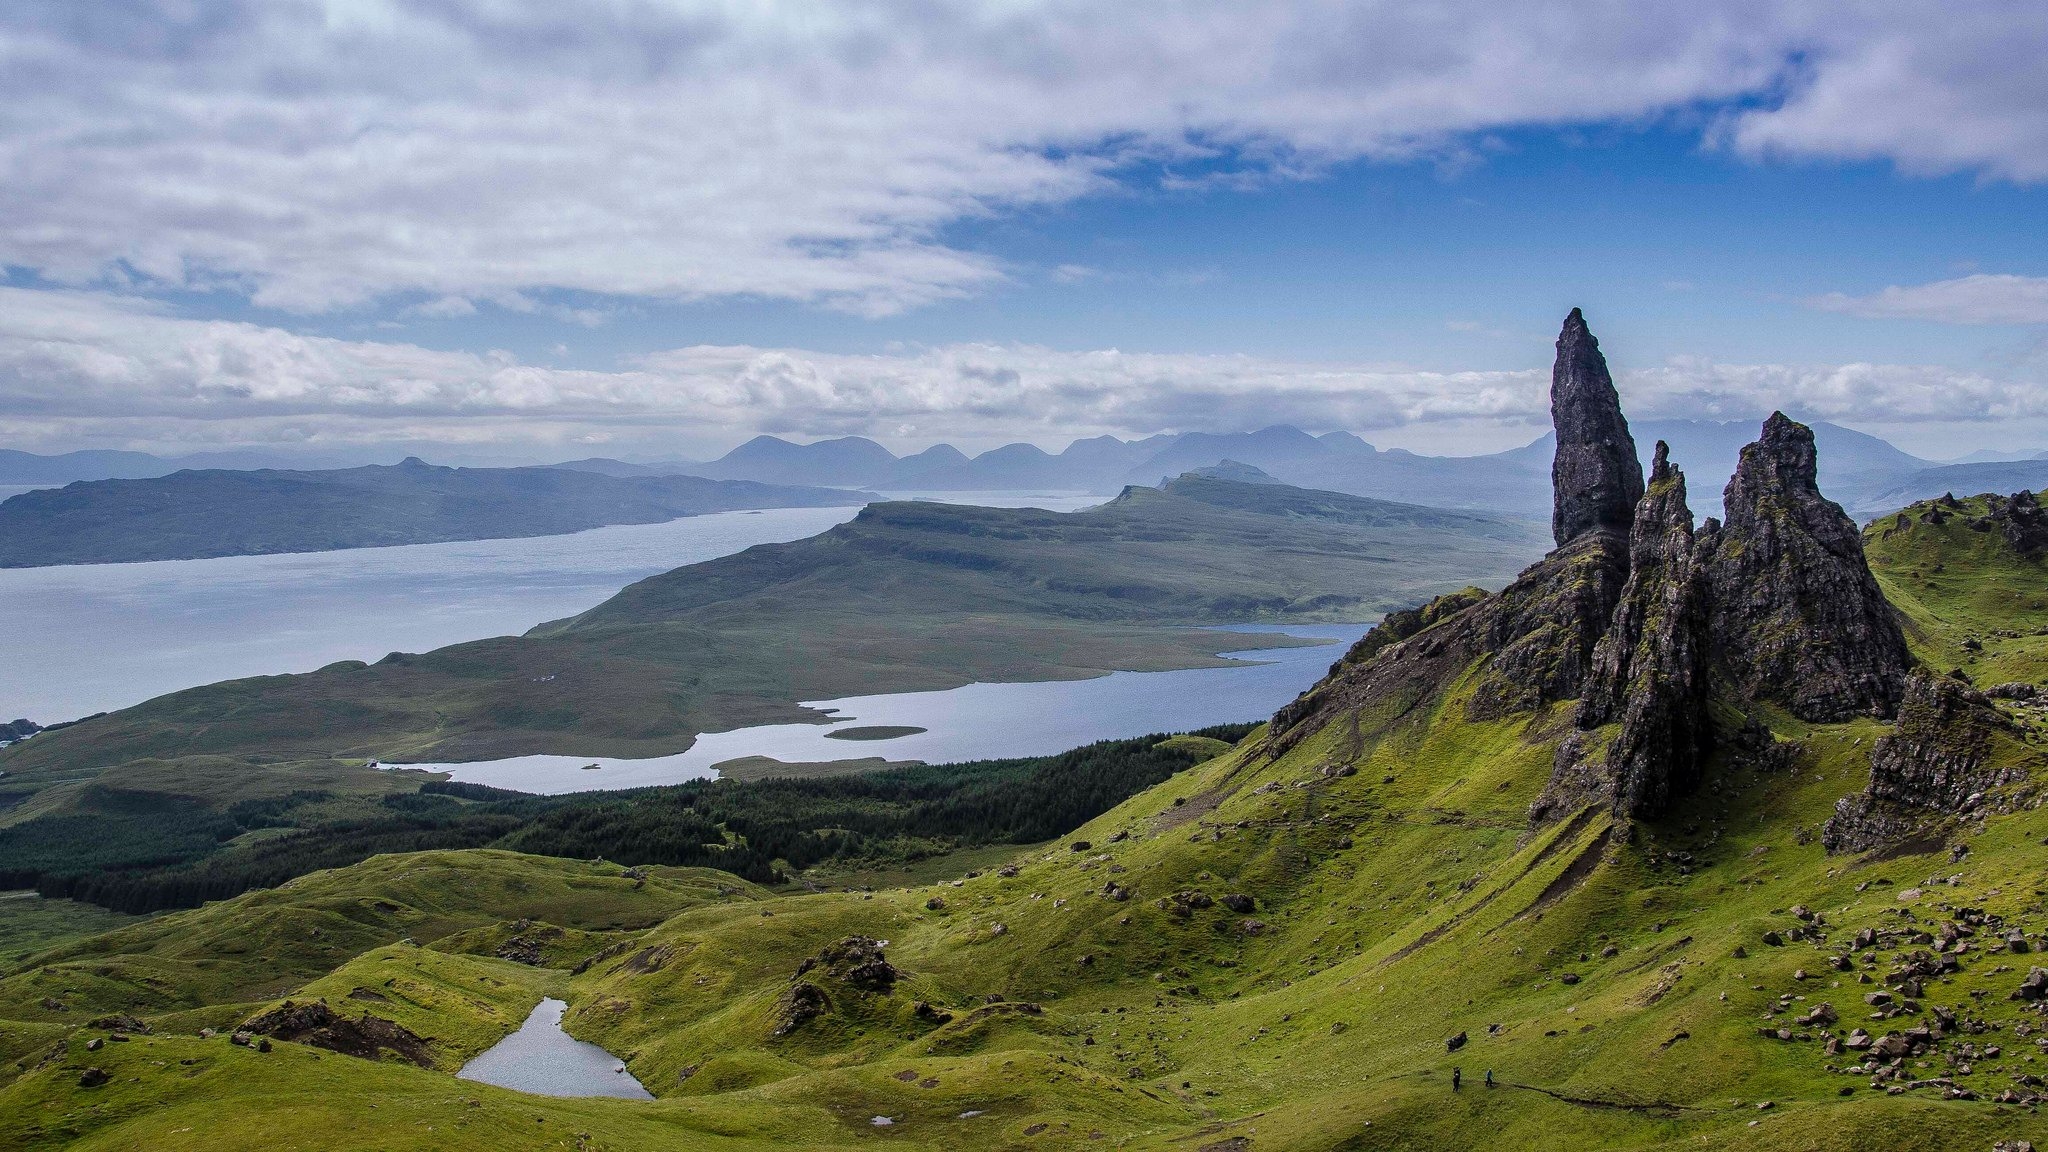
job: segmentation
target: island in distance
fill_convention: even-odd
[[[438,542],[554,535],[610,525],[662,522],[685,516],[736,510],[860,505],[876,498],[871,492],[672,475],[617,477],[559,468],[448,468],[410,458],[398,465],[326,470],[188,470],[161,477],[76,482],[64,488],[27,491],[0,503],[0,568],[257,555]]]

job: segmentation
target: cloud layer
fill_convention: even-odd
[[[1820,309],[1868,318],[1924,320],[1955,324],[1982,325],[2048,325],[2048,278],[2000,274],[1978,274],[1916,286],[1889,286],[1879,292],[1859,297],[1834,292],[1810,299],[1809,304]]]
[[[975,290],[1006,274],[993,260],[945,241],[947,226],[992,212],[1069,200],[1111,187],[1139,160],[1220,162],[1232,172],[1283,176],[1354,158],[1455,157],[1477,133],[1514,126],[1595,123],[1717,108],[1713,139],[1747,155],[1890,160],[1911,169],[2027,181],[2048,178],[2048,6],[2010,2],[1706,0],[1678,7],[1609,0],[1342,2],[1335,0],[1015,0],[1005,4],[939,0],[597,0],[572,7],[550,0],[136,0],[115,4],[17,0],[0,9],[0,262],[68,283],[225,288],[270,306],[314,312],[398,296],[440,316],[550,288],[641,298],[790,298],[879,314]]]
[[[1363,432],[1467,421],[1535,430],[1547,424],[1547,364],[1519,371],[1437,372],[1385,365],[1305,362],[1238,356],[1058,350],[1025,345],[953,345],[885,355],[826,354],[793,349],[698,346],[641,356],[620,372],[572,371],[521,363],[509,356],[303,336],[269,326],[176,318],[147,300],[99,293],[0,289],[0,440],[19,446],[96,444],[156,447],[313,440],[329,444],[416,441],[524,447],[541,454],[568,445],[621,445],[645,453],[682,434],[727,444],[760,431],[809,436],[866,433],[901,443],[1030,439],[1057,444],[1072,436],[1188,430],[1231,431],[1277,423]],[[1884,364],[1742,365],[1678,359],[1619,379],[1631,415],[1753,419],[1776,408],[1860,423],[2003,420],[2048,416],[2048,393],[2038,387],[1940,367]]]

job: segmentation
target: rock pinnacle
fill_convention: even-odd
[[[1591,530],[1606,529],[1627,532],[1645,488],[1640,461],[1606,363],[1578,308],[1571,310],[1557,341],[1551,393],[1551,405],[1557,445],[1553,468],[1553,531],[1555,541],[1560,547]]]

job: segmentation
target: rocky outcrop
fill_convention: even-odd
[[[885,994],[892,990],[901,973],[887,961],[884,952],[885,942],[867,936],[852,936],[826,946],[800,964],[795,976],[800,977],[810,974],[831,979],[863,992]]]
[[[1556,545],[1564,546],[1587,532],[1604,529],[1625,533],[1645,488],[1639,458],[1606,363],[1578,308],[1571,310],[1557,342],[1551,390],[1551,408],[1557,443],[1553,466],[1553,532]]]
[[[1984,802],[1988,791],[2026,776],[2022,769],[2001,772],[1989,766],[1996,737],[2013,726],[1986,697],[1955,678],[1916,675],[1908,681],[1894,731],[1876,741],[1870,755],[1871,779],[1863,792],[1839,800],[1834,814],[1822,828],[1822,846],[1831,853],[1865,850],[1930,834],[1945,819],[1968,812]]]
[[[1369,656],[1341,660],[1324,680],[1275,714],[1264,750],[1276,758],[1338,716],[1363,712],[1390,724],[1427,701],[1479,661],[1478,682],[1466,712],[1474,719],[1495,718],[1577,698],[1591,664],[1592,654],[1627,576],[1627,542],[1614,532],[1600,531],[1586,534],[1525,571],[1504,590],[1476,601],[1452,596],[1434,603],[1433,622],[1398,640],[1399,628],[1377,637],[1367,634]]]
[[[365,1012],[353,1018],[334,1011],[324,1001],[297,1003],[288,1000],[277,1008],[246,1021],[239,1032],[309,1045],[364,1059],[377,1060],[388,1054],[425,1068],[435,1064],[425,1039],[394,1022]]]
[[[2000,533],[2014,550],[2025,556],[2036,556],[2048,550],[2048,515],[2040,506],[2034,493],[2023,489],[2006,499],[1995,495],[1986,497],[1989,507],[1988,518],[1993,528]]]
[[[1724,494],[1726,524],[1708,521],[1698,540],[1699,567],[1706,589],[1711,664],[1740,697],[1781,705],[1804,721],[1835,722],[1861,715],[1890,716],[1896,708],[1910,661],[1899,623],[1869,569],[1857,527],[1839,506],[1821,496],[1816,483],[1816,456],[1812,431],[1776,412],[1764,425],[1762,438],[1743,449],[1739,465]]]
[[[1580,731],[1561,745],[1551,783],[1531,811],[1535,819],[1575,810],[1587,803],[1601,803],[1623,816],[1653,816],[1696,785],[1711,740],[1703,650],[1704,607],[1694,565],[1694,533],[1683,474],[1669,463],[1667,445],[1657,443],[1652,476],[1632,521],[1627,576],[1608,626],[1596,645],[1575,719]],[[1603,740],[1590,734],[1612,723],[1619,726]]]

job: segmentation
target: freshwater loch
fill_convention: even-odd
[[[1015,683],[975,683],[950,690],[865,696],[806,702],[806,706],[828,713],[834,723],[766,725],[704,735],[684,754],[635,760],[607,757],[527,756],[487,762],[393,765],[446,772],[458,780],[533,793],[609,790],[667,784],[713,776],[719,763],[758,755],[793,764],[871,758],[939,763],[1052,754],[1095,741],[1263,719],[1315,682],[1367,625],[1358,624],[1296,626],[1240,626],[1227,631],[1284,635],[1316,644],[1229,652],[1234,666],[1159,672],[1120,672],[1085,680]],[[833,740],[831,732],[851,727],[923,729],[889,739]]]

